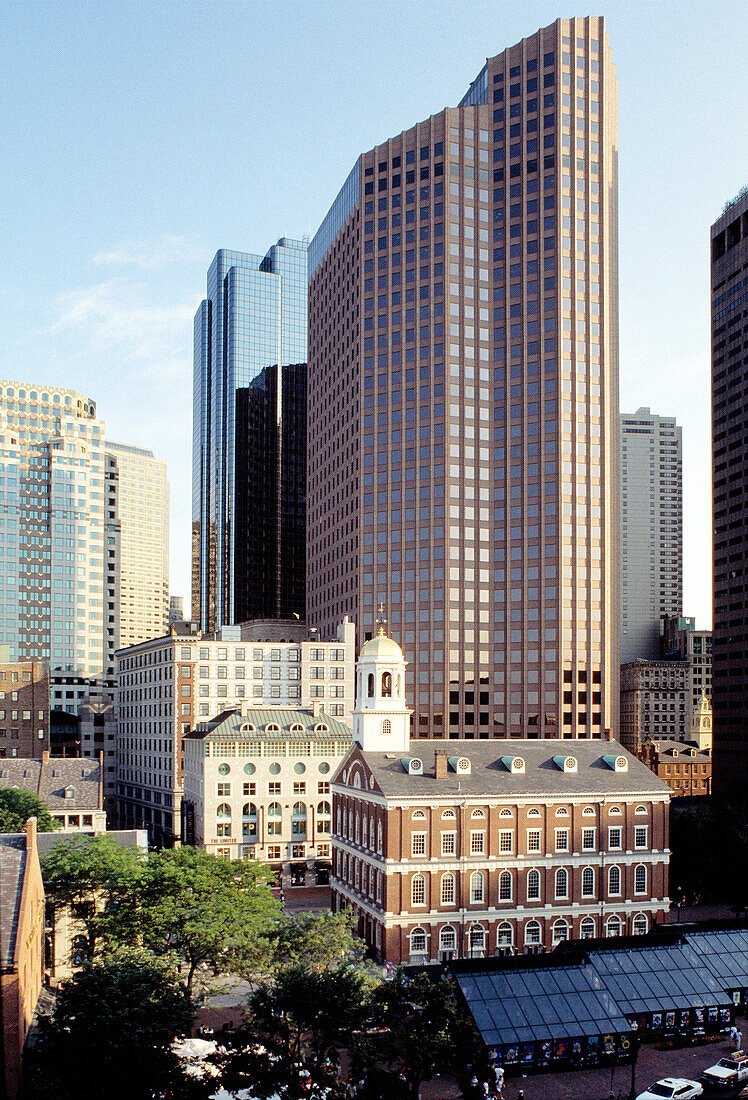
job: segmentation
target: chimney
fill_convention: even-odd
[[[446,779],[448,772],[448,753],[443,751],[437,751],[435,755],[435,776],[437,780]]]
[[[312,713],[314,717],[319,717],[322,712],[322,702],[318,699],[314,699],[312,702]]]
[[[37,817],[30,817],[26,823],[26,849],[28,853],[34,850],[36,846],[37,828]]]
[[[49,750],[43,750],[42,753],[42,762],[46,764],[49,760],[50,755]]]

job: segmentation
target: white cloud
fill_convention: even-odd
[[[203,259],[203,254],[194,241],[182,236],[166,235],[156,242],[138,241],[124,244],[114,250],[97,253],[93,258],[93,262],[100,266],[132,266],[145,271],[157,271],[170,264],[197,261]]]
[[[145,371],[157,365],[161,374],[177,373],[182,377],[191,360],[191,340],[194,303],[179,302],[171,303],[149,301],[148,287],[132,285],[120,278],[113,278],[104,282],[66,292],[57,299],[52,332],[56,334],[67,333],[85,346],[89,352],[106,354],[109,364],[139,364]]]

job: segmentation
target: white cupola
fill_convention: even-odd
[[[405,704],[405,662],[401,648],[380,629],[378,634],[363,645],[357,662],[356,705],[352,713],[353,739],[366,751],[404,753],[408,751],[410,742],[410,713]]]

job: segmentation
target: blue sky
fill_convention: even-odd
[[[192,315],[204,293],[206,269],[218,247],[262,252],[281,235],[313,234],[359,153],[460,98],[486,59],[558,17],[588,12],[547,3],[432,0],[281,3],[259,2],[5,2],[0,41],[0,188],[4,207],[0,225],[0,293],[5,335],[0,352],[0,377],[77,388],[94,398],[111,438],[149,447],[168,462],[172,493],[172,592],[189,595]],[[606,15],[619,80],[620,146],[621,409],[629,412],[642,405],[678,418],[685,431],[685,612],[710,623],[709,372],[708,229],[722,207],[748,180],[744,121],[746,8],[737,2],[634,2],[597,4],[593,13]]]

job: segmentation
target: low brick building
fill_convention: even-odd
[[[96,760],[85,758],[51,758],[46,751],[41,760],[23,759],[0,759],[0,788],[17,788],[34,794],[47,806],[52,817],[60,823],[60,830],[91,833],[105,831],[107,822],[104,804],[102,766],[101,758]]]
[[[0,1013],[2,1050],[0,1092],[7,1100],[16,1100],[21,1094],[22,1060],[26,1036],[33,1017],[42,984],[44,961],[44,891],[37,849],[36,819],[32,818],[27,822],[25,834],[0,834]]]
[[[381,635],[362,646],[357,678],[358,697],[353,716],[354,743],[333,781],[333,908],[352,907],[359,917],[359,931],[382,959],[395,964],[445,961],[450,958],[548,950],[563,939],[646,933],[668,911],[668,787],[617,743],[599,740],[566,742],[554,740],[470,741],[410,740],[402,652],[392,640]]]

